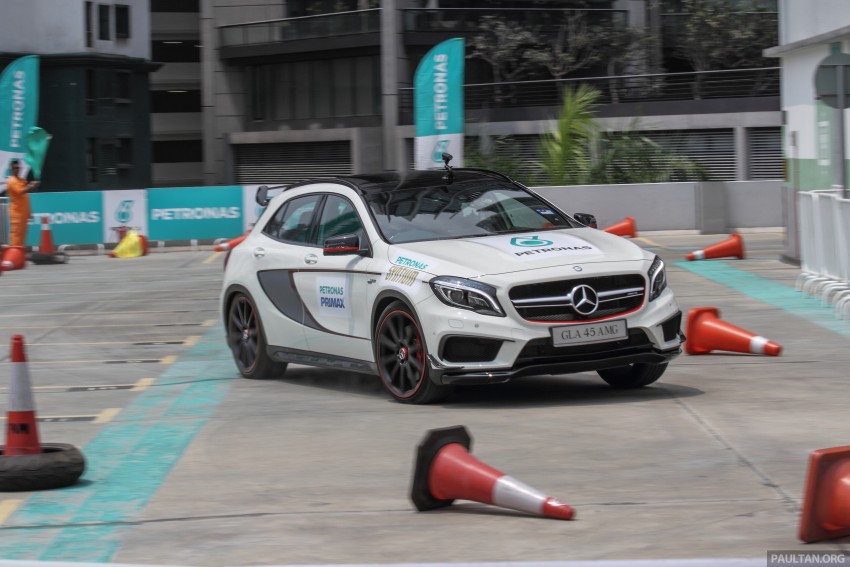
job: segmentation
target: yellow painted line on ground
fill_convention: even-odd
[[[207,258],[201,262],[204,264],[208,264],[211,263],[219,257],[222,253],[223,252],[220,252],[216,251]]]
[[[161,359],[161,364],[172,364],[177,360],[177,356],[175,355],[169,355]]]
[[[147,378],[143,378],[137,381],[135,385],[129,391],[137,392],[145,390],[156,381],[156,378],[149,377]]]
[[[190,336],[184,341],[184,345],[187,346],[195,346],[199,341],[201,337],[200,335],[196,335],[194,336]]]
[[[204,321],[201,326],[206,327],[210,327],[214,325],[216,321],[215,319],[211,319]]]
[[[4,525],[7,519],[16,511],[18,507],[22,504],[23,500],[0,500],[0,526]]]
[[[121,408],[107,408],[100,412],[97,417],[93,420],[92,424],[103,424],[107,423],[113,419],[121,410]]]
[[[649,246],[656,247],[661,247],[661,248],[665,247],[645,237],[638,237],[634,240],[638,240],[648,245]]]

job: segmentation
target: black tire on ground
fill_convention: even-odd
[[[41,443],[42,453],[29,455],[5,455],[4,447],[0,446],[0,492],[10,492],[31,491],[60,488],[70,486],[76,483],[85,469],[85,460],[83,455],[74,445],[58,443]]]
[[[416,317],[404,303],[396,301],[386,307],[379,317],[374,336],[375,357],[379,375],[386,391],[398,402],[413,404],[425,404],[437,402],[448,396],[454,387],[435,383],[430,376],[427,347],[424,341],[421,327]]]
[[[636,363],[631,365],[620,367],[598,370],[597,372],[601,378],[611,386],[618,389],[632,389],[642,387],[650,384],[658,380],[666,370],[668,363],[656,364]]]
[[[232,352],[235,364],[243,377],[251,379],[264,379],[280,377],[286,371],[287,363],[276,361],[270,358],[266,351],[267,344],[263,333],[261,321],[258,311],[252,299],[247,295],[240,293],[233,298],[228,311],[226,330],[226,341]]]

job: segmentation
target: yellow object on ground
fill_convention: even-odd
[[[115,247],[111,254],[113,257],[122,258],[130,258],[142,256],[144,251],[143,248],[143,243],[141,238],[137,231],[133,230],[130,230]]]

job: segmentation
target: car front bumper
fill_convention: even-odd
[[[624,339],[609,342],[561,347],[553,346],[551,329],[563,324],[533,323],[511,315],[504,317],[492,317],[449,308],[435,300],[426,306],[420,305],[418,309],[428,347],[432,379],[443,384],[482,384],[504,382],[523,376],[582,372],[629,365],[635,363],[661,364],[669,361],[681,353],[681,346],[685,339],[681,331],[682,314],[672,292],[668,288],[657,299],[622,317],[627,320],[628,336]],[[495,345],[492,356],[484,354],[477,361],[457,360],[459,356],[449,357],[446,345],[453,340],[460,339],[471,346],[477,342]]]

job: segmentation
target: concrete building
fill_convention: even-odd
[[[419,61],[431,46],[451,37],[470,37],[480,29],[482,15],[513,10],[513,16],[545,21],[578,4],[569,1],[535,2],[533,10],[521,2],[477,3],[448,1],[382,0],[317,1],[295,0],[201,0],[202,79],[204,150],[203,180],[207,184],[288,182],[308,176],[412,168],[412,76]],[[641,77],[613,77],[603,69],[591,69],[587,78],[608,92],[617,81],[617,95],[608,95],[598,114],[610,130],[624,129],[636,118],[647,135],[697,158],[716,180],[778,179],[783,175],[777,69],[705,72],[699,76],[677,68],[664,41],[657,42],[650,67],[630,67],[625,74]],[[473,61],[468,61],[465,92],[467,147],[493,136],[509,136],[511,149],[529,164],[537,158],[538,135],[549,130],[558,110],[558,86],[550,80],[511,85],[519,93],[511,103],[492,105],[494,89]],[[679,18],[674,0],[659,4],[645,0],[594,0],[589,3],[593,14],[644,27],[669,40]],[[698,93],[695,83],[714,90]]]
[[[152,168],[152,185],[158,187],[202,185],[203,143],[202,139],[200,13],[199,0],[150,0],[151,20],[151,55],[153,60],[162,64],[161,68],[151,75],[151,132],[153,161]]]
[[[21,55],[36,54],[40,55],[40,110],[37,124],[53,135],[43,172],[42,191],[130,188],[146,187],[150,182],[149,74],[157,68],[150,58],[150,18],[148,0],[3,0],[3,32],[0,36],[0,69]]]

